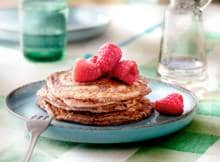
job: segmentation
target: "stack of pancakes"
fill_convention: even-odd
[[[122,82],[111,79],[105,77],[93,82],[83,83],[75,83],[72,79],[72,71],[63,71],[54,73],[49,76],[46,81],[46,85],[39,90],[37,95],[39,96],[38,100],[38,104],[42,109],[46,110],[49,114],[54,116],[58,120],[63,120],[71,122],[75,122],[84,124],[97,125],[115,125],[127,123],[141,120],[147,117],[151,114],[153,108],[153,104],[145,97],[152,90],[147,86],[147,82],[144,78],[140,78],[131,85],[127,85]]]

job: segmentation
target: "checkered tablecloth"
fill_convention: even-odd
[[[22,161],[28,145],[28,140],[24,124],[6,111],[5,98],[7,93],[11,90],[23,84],[33,81],[43,79],[50,73],[54,71],[66,69],[71,67],[74,59],[80,56],[84,56],[88,53],[93,53],[100,45],[106,41],[113,41],[117,43],[121,46],[124,53],[124,57],[136,60],[139,64],[140,69],[142,74],[151,77],[156,77],[156,66],[159,49],[160,31],[160,25],[163,7],[153,6],[134,6],[130,7],[120,6],[112,6],[107,8],[113,19],[111,26],[105,34],[93,40],[68,45],[66,57],[62,61],[51,63],[32,63],[24,60],[17,47],[8,48],[0,47],[0,52],[1,56],[0,63],[0,156],[0,162],[18,162]],[[220,41],[215,34],[207,34],[209,50],[208,56],[209,70],[209,85],[208,90],[199,101],[197,111],[192,123],[181,131],[163,138],[138,143],[111,145],[92,145],[58,141],[40,137],[33,155],[32,162],[125,162],[215,162],[220,162],[220,66],[219,62],[220,54]]]

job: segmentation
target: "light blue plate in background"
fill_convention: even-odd
[[[79,41],[91,38],[97,36],[101,34],[106,30],[110,23],[111,19],[111,18],[106,15],[105,13],[100,10],[96,8],[80,7],[82,8],[69,8],[69,15],[67,28],[68,30],[68,41]],[[11,9],[0,9],[0,20],[5,20],[0,23],[0,39],[3,40],[19,42],[19,24],[18,13],[17,9],[13,8],[9,8]]]
[[[47,130],[42,135],[42,136],[57,140],[77,142],[84,143],[123,143],[141,141],[156,138],[170,134],[175,132],[179,130],[184,127],[191,122],[196,108],[197,101],[193,94],[187,90],[178,86],[165,83],[153,79],[149,79],[149,84],[152,90],[152,91],[148,97],[153,101],[163,97],[172,92],[177,92],[183,95],[184,99],[184,113],[180,116],[167,116],[161,115],[156,111],[148,118],[139,122],[117,126],[98,126],[80,125],[82,124],[63,122],[54,120]],[[41,88],[44,83],[43,81],[39,81],[24,86],[15,90],[9,94],[6,100],[7,105],[10,112],[14,115],[20,119],[24,121],[28,118],[36,114],[47,114],[36,106],[36,92]]]

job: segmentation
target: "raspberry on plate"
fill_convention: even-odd
[[[111,72],[115,65],[116,66],[120,60],[122,55],[122,51],[121,50],[118,46],[114,44],[109,42],[110,43],[106,43],[102,46],[100,48],[96,54],[96,55],[91,58],[90,61],[97,64],[101,69],[103,73],[106,73]]]
[[[101,69],[94,63],[93,63],[90,61],[83,59],[78,59],[77,61],[76,59],[75,65],[73,69],[73,80],[77,82],[85,82],[94,81],[99,78],[102,74]]]
[[[135,61],[127,60],[122,60],[124,61],[120,61],[116,66],[111,73],[112,76],[122,81],[123,81],[128,84],[132,84],[134,81],[138,79],[139,73],[137,65]]]
[[[167,115],[181,115],[183,113],[183,109],[184,105],[183,102],[183,98],[181,94],[175,93],[171,93],[173,94],[170,94],[164,98],[161,99],[156,101],[155,106],[155,108],[159,113]]]

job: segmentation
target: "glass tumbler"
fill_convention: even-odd
[[[52,61],[60,59],[63,55],[65,50],[66,42],[67,19],[68,9],[66,0],[21,0],[20,2],[19,15],[20,13],[21,35],[21,48],[23,53],[26,58],[36,61]]]
[[[171,0],[169,6],[165,12],[163,26],[162,36],[160,50],[158,67],[157,71],[162,80],[173,83],[179,84],[191,90],[200,89],[200,87],[204,87],[203,83],[206,83],[207,77],[207,59],[205,51],[205,42],[202,19],[202,11],[198,0]]]

